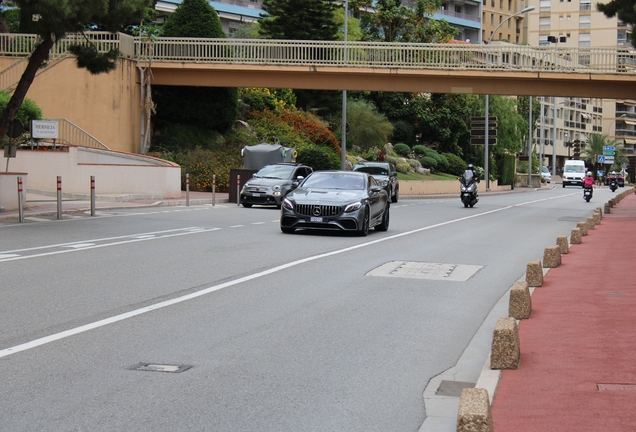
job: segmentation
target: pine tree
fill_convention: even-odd
[[[98,2],[90,0],[20,0],[16,2],[20,9],[20,27],[22,32],[39,34],[41,40],[31,55],[26,68],[0,120],[0,137],[4,137],[12,121],[15,117],[33,81],[38,70],[48,58],[50,50],[58,39],[70,32],[81,32],[88,28],[98,27],[111,32],[117,32],[130,22],[138,22],[143,16],[146,8],[152,6],[153,0],[105,0]],[[92,74],[108,72],[115,68],[118,55],[117,51],[101,54],[88,42],[84,44],[78,44],[71,48],[72,52],[78,56],[77,63],[79,67],[85,68]]]
[[[334,11],[341,6],[328,0],[265,0],[261,7],[267,14],[261,14],[259,21],[261,34],[265,37],[271,39],[316,40],[337,40],[339,29],[335,21]]]
[[[157,113],[154,120],[156,127],[166,123],[178,123],[191,125],[220,132],[224,132],[232,127],[237,117],[238,97],[237,88],[183,86],[185,87],[156,86],[153,92],[153,98],[157,105]],[[162,37],[172,37],[221,38],[226,37],[217,13],[206,0],[184,0],[174,13],[170,15],[162,29]]]

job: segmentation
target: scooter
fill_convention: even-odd
[[[589,202],[593,195],[593,188],[591,187],[584,187],[583,198],[587,201],[585,202]]]
[[[466,170],[463,175],[464,176],[458,178],[460,182],[460,199],[464,205],[465,208],[470,207],[472,208],[478,201],[478,190],[473,171],[469,170]]]
[[[618,187],[617,179],[613,178],[611,179],[610,180],[609,187],[612,192],[615,192]]]

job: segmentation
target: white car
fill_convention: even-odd
[[[551,183],[551,174],[547,166],[542,166],[540,172],[541,178],[545,179],[546,183]]]

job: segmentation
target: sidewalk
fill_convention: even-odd
[[[186,206],[188,198],[183,190],[179,198],[157,200],[144,197],[135,197],[127,195],[96,195],[95,206],[96,211],[128,208],[174,206]],[[49,195],[28,192],[25,194],[24,217],[33,217],[53,215],[57,215],[57,196],[53,194]],[[62,196],[62,214],[91,211],[90,195],[79,196]],[[229,200],[229,193],[216,193],[214,197],[211,192],[197,192],[189,191],[189,202],[190,206],[209,204],[227,204]],[[0,211],[0,219],[11,219],[19,217],[18,210]]]
[[[492,404],[494,430],[498,432],[603,431],[636,431],[636,281],[632,272],[636,239],[636,195],[630,194],[603,216],[601,224],[582,238],[582,244],[572,245],[568,253],[562,256],[562,265],[549,271],[545,276],[543,286],[536,288],[532,296],[532,316],[519,324],[521,359],[518,370],[504,370]]]

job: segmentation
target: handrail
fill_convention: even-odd
[[[93,148],[109,150],[107,146],[87,132],[67,119],[63,118],[49,120],[58,121],[58,137],[56,142],[61,143],[66,143],[67,145]]]
[[[28,62],[28,60],[26,57],[19,60],[15,63],[0,72],[0,90],[9,90],[16,86],[25,70]]]
[[[50,56],[56,58],[68,55],[68,45],[82,42],[86,36],[102,53],[116,48],[127,58],[167,62],[224,63],[258,65],[387,68],[537,72],[555,72],[632,75],[636,74],[636,51],[626,48],[540,47],[499,42],[487,45],[469,44],[437,44],[351,41],[314,41],[222,38],[214,39],[192,38],[157,38],[150,42],[120,33],[98,32],[87,32],[83,34],[69,34],[55,43]],[[28,56],[38,40],[37,35],[20,34],[0,34],[0,56]]]

